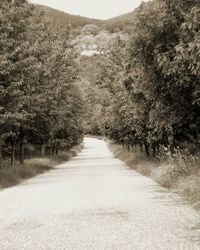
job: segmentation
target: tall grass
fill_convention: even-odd
[[[124,162],[130,167],[143,175],[147,176],[151,178],[160,185],[165,188],[172,189],[180,194],[185,197],[188,201],[192,203],[196,209],[200,209],[200,155],[192,155],[186,152],[181,152],[178,150],[172,154],[169,151],[164,154],[161,154],[160,158],[156,160],[148,158],[138,148],[134,152],[130,152],[124,149],[123,146],[109,143],[111,151],[113,152],[116,158],[118,158]]]
[[[147,158],[143,152],[136,148],[133,152],[130,152],[127,150],[121,145],[114,144],[109,142],[110,148],[115,157],[121,160],[126,163],[129,167],[135,170],[143,175],[148,176],[148,177],[152,175],[151,174],[155,165],[153,160],[147,159]]]
[[[6,188],[17,184],[21,182],[26,179],[33,177],[46,171],[49,170],[53,169],[57,164],[62,162],[67,161],[74,156],[81,150],[82,147],[83,146],[79,145],[74,147],[70,150],[62,152],[58,155],[50,156],[42,158],[41,157],[37,158],[33,158],[25,160],[24,164],[22,165],[17,162],[14,166],[10,166],[9,162],[5,160],[3,164],[3,167],[0,168],[0,189]]]
[[[163,187],[170,188],[175,190],[180,193],[192,203],[193,203],[195,207],[200,209],[200,155],[194,155],[184,152],[177,151],[173,154],[171,154],[164,160],[161,158],[158,168],[154,169],[152,173],[152,178]]]

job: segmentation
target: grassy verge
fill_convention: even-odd
[[[147,158],[144,154],[145,153],[141,152],[138,150],[134,152],[130,152],[124,149],[122,145],[114,144],[110,142],[109,143],[109,147],[115,157],[121,160],[126,163],[129,167],[135,170],[143,175],[150,177],[155,167],[155,161],[148,159]]]
[[[41,158],[33,158],[25,160],[24,164],[22,165],[18,164],[17,162],[14,166],[10,166],[9,162],[4,161],[4,165],[0,170],[0,190],[4,188],[10,187],[18,184],[26,179],[30,178],[45,172],[45,171],[53,169],[55,166],[62,162],[67,161],[71,158],[77,155],[77,153],[81,151],[82,147],[82,145],[77,145],[70,150],[68,151],[62,152],[58,155],[54,156],[50,156]]]
[[[189,154],[181,154],[178,152],[174,153],[173,155],[169,154],[168,157],[162,158],[159,161],[147,158],[143,153],[138,150],[134,152],[129,152],[120,145],[109,143],[111,151],[113,152],[114,156],[124,162],[130,167],[143,175],[151,178],[161,186],[172,190],[180,194],[192,204],[195,209],[200,210],[200,156],[193,156]]]

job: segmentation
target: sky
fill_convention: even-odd
[[[51,7],[71,14],[84,16],[87,17],[99,19],[106,19],[120,15],[129,12],[133,11],[134,8],[138,7],[142,0],[30,0],[30,2],[35,3],[37,3]]]

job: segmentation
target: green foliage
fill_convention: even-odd
[[[131,145],[137,144],[144,145],[148,155],[151,150],[154,155],[161,145],[173,148],[178,146],[183,147],[190,147],[194,144],[199,144],[200,137],[199,133],[200,121],[199,111],[200,77],[200,66],[199,62],[200,48],[199,43],[200,11],[198,3],[168,0],[169,1],[155,0],[150,2],[141,4],[134,14],[134,22],[130,38],[124,40],[122,37],[113,39],[112,45],[103,57],[101,65],[97,75],[97,84],[106,89],[109,94],[109,107],[105,116],[105,132],[108,137],[122,144]]]
[[[196,67],[199,57],[198,53],[199,49],[196,50],[196,55],[194,55],[190,48],[191,44],[195,43],[194,48],[199,45],[195,37],[199,35],[199,7],[180,1],[179,3],[159,1],[154,1],[141,7],[138,11],[137,16],[138,20],[135,26],[129,49],[130,53],[129,61],[130,65],[129,73],[133,80],[132,88],[129,92],[133,97],[133,103],[144,107],[144,111],[148,106],[148,119],[146,124],[148,132],[147,142],[175,146],[179,145],[181,141],[198,142],[199,138],[198,128],[199,126],[199,108],[194,99],[195,94],[199,88],[199,73]],[[144,97],[144,103],[140,101],[135,100],[134,95],[140,89]]]
[[[97,35],[94,36],[94,41],[96,46],[96,50],[100,53],[89,57],[86,56],[82,56],[79,61],[80,69],[80,77],[81,81],[79,82],[83,97],[85,101],[85,109],[84,122],[85,132],[98,135],[104,133],[104,124],[106,124],[107,120],[111,118],[109,112],[111,112],[112,93],[114,91],[118,96],[118,91],[123,91],[123,87],[115,88],[112,84],[112,79],[115,79],[115,75],[119,79],[119,71],[123,74],[123,70],[122,70],[124,66],[120,59],[122,53],[118,49],[118,42],[123,47],[127,38],[126,34],[116,33],[112,34],[104,31],[100,31]],[[114,69],[112,60],[115,60],[117,65]],[[76,41],[78,45],[81,44],[83,40],[81,39]],[[116,53],[112,53],[112,59],[109,55],[114,48]],[[107,38],[105,39],[100,39],[101,36]]]
[[[1,146],[6,146],[9,142],[12,146],[12,163],[14,157],[16,144],[23,145],[24,141],[36,144],[45,144],[56,149],[69,148],[80,142],[82,135],[82,124],[81,120],[82,102],[79,92],[73,83],[77,80],[77,66],[76,62],[77,54],[70,42],[70,32],[67,27],[65,34],[61,34],[53,33],[48,22],[42,13],[38,13],[33,7],[25,1],[5,1],[0,3],[1,7],[0,18],[0,42],[2,50],[0,52],[0,128]]]

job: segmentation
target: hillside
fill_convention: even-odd
[[[96,19],[92,19],[76,15],[72,15],[64,12],[62,11],[57,10],[50,7],[45,6],[37,4],[38,5],[34,5],[39,9],[37,10],[44,10],[46,14],[46,16],[51,18],[55,24],[60,26],[64,26],[68,23],[70,23],[71,24],[73,28],[75,28],[86,25],[87,24],[94,24],[98,25],[102,23],[102,21]]]
[[[70,23],[75,33],[79,31],[81,27],[82,27],[88,24],[94,24],[99,26],[103,29],[110,30],[108,31],[114,32],[125,29],[128,32],[131,27],[133,22],[134,12],[135,11],[122,15],[106,20],[91,19],[89,18],[76,15],[72,15],[65,12],[54,9],[53,8],[36,4],[38,5],[35,5],[38,10],[44,10],[47,17],[49,17],[52,21],[54,25],[58,25],[61,29],[66,26],[66,24]]]
[[[102,23],[102,28],[110,31],[111,32],[126,31],[124,32],[130,33],[132,33],[131,32],[135,18],[135,10],[131,12],[118,16],[104,21],[103,25]]]
[[[106,19],[106,23],[116,22],[123,21],[129,21],[133,19],[134,11],[127,13],[122,15],[111,18],[107,20]]]

